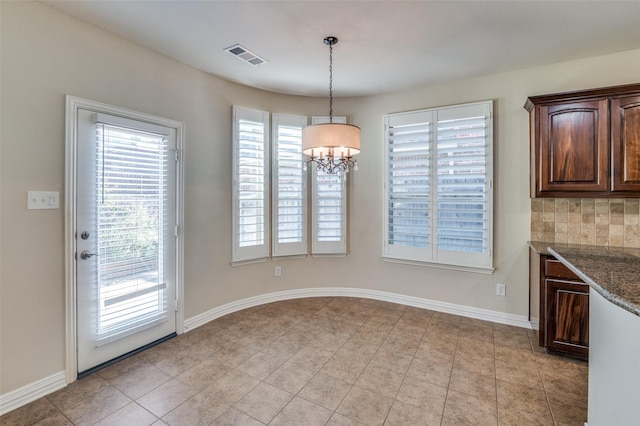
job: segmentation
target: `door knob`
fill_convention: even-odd
[[[89,251],[85,250],[81,253],[81,258],[86,260],[87,259],[91,258],[93,256],[98,256],[98,255],[94,253],[90,253]]]

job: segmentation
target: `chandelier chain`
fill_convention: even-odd
[[[330,114],[329,118],[330,118],[329,122],[332,123],[333,115],[333,106],[332,85],[332,70],[333,72],[332,64],[332,60],[333,44],[332,41],[329,45],[330,57],[329,71],[330,77],[329,89],[330,101],[329,110]]]

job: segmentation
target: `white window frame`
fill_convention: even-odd
[[[307,207],[308,203],[307,190],[307,174],[303,166],[306,157],[302,152],[302,143],[301,134],[302,130],[307,124],[307,117],[294,115],[280,114],[274,113],[272,116],[272,180],[272,215],[273,219],[272,224],[272,257],[289,256],[306,256],[308,249],[307,234],[308,236],[307,217]],[[301,186],[301,221],[299,224],[301,233],[299,241],[289,242],[279,242],[281,217],[280,212],[280,199],[285,197],[285,194],[281,194],[280,187],[280,166],[279,168],[280,157],[279,153],[281,144],[279,126],[296,128],[300,128],[300,156],[299,160],[300,174],[300,181],[293,183]]]
[[[384,118],[384,175],[383,220],[383,256],[384,261],[433,266],[444,268],[491,274],[493,270],[493,101],[480,102],[387,115]],[[437,185],[438,169],[438,122],[445,120],[483,116],[484,116],[485,130],[485,161],[484,199],[485,207],[484,252],[479,253],[439,249],[433,242],[437,241],[438,227],[437,219],[438,215]],[[428,126],[428,137],[426,131],[422,138],[428,138],[428,142],[424,142],[428,152],[428,165],[429,185],[424,187],[428,194],[428,224],[429,243],[424,247],[413,247],[389,244],[389,227],[390,223],[389,210],[390,191],[389,187],[390,165],[390,129],[406,125],[416,125],[420,123]]]
[[[347,253],[347,237],[348,233],[347,220],[347,181],[349,174],[335,175],[335,179],[339,180],[341,195],[341,235],[339,240],[331,241],[319,241],[319,211],[318,184],[319,186],[318,175],[323,172],[317,171],[311,164],[311,183],[312,189],[311,194],[312,214],[311,219],[312,223],[311,228],[312,247],[311,252],[313,256],[318,257],[322,256],[331,257],[345,257]],[[314,116],[312,119],[312,124],[321,124],[330,122],[329,116]],[[347,118],[343,116],[339,117],[333,117],[333,122],[347,124]]]
[[[270,189],[269,180],[270,174],[269,137],[270,133],[269,112],[234,106],[233,112],[232,185],[232,265],[248,263],[263,262],[269,257],[270,239]],[[263,128],[263,138],[262,157],[264,161],[264,166],[262,175],[263,189],[261,198],[263,210],[262,220],[263,226],[263,238],[261,243],[248,246],[241,246],[241,224],[240,211],[241,207],[240,198],[241,189],[239,185],[240,171],[240,121],[248,121],[261,124]]]

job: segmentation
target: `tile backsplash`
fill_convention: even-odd
[[[531,240],[536,241],[604,246],[629,247],[640,248],[639,228],[640,220],[640,199],[597,199],[537,198],[531,200]]]

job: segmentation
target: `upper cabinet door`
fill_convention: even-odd
[[[538,131],[540,160],[537,192],[605,192],[609,190],[609,168],[608,103],[606,99],[599,100],[553,104],[539,107],[539,127]]]
[[[640,192],[640,95],[627,97],[611,99],[611,136],[613,155],[612,165],[613,169],[612,191],[631,191]]]

